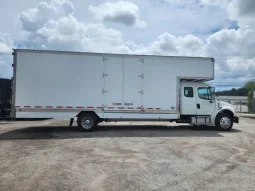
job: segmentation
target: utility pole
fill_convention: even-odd
[[[242,103],[240,98],[239,102],[240,108],[240,113],[242,113]]]
[[[253,105],[252,103],[253,107],[253,113],[255,113],[255,90],[253,93]]]

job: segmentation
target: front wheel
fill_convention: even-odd
[[[97,125],[98,121],[96,116],[92,114],[88,113],[83,113],[85,114],[81,114],[78,118],[77,122],[79,127],[83,130],[89,132],[87,131],[91,131],[95,129]]]
[[[223,113],[219,114],[218,114],[216,118],[215,125],[216,123],[216,127],[217,127],[224,131],[228,131],[232,129],[233,123],[233,116],[232,118],[229,114]]]

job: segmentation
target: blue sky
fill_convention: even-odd
[[[0,10],[0,32],[0,77],[10,78],[12,74],[11,65],[12,61],[11,52],[13,48],[55,49],[60,50],[106,52],[137,54],[153,54],[187,56],[207,56],[216,58],[215,79],[211,84],[215,86],[217,90],[228,89],[235,87],[242,86],[247,80],[255,78],[255,13],[250,10],[255,10],[255,0],[230,0],[147,0],[111,1],[99,0],[26,0],[21,1],[11,0],[2,0]]]

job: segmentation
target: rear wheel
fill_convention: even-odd
[[[215,121],[216,127],[217,127],[224,131],[228,131],[232,129],[233,123],[233,116],[232,118],[229,114],[225,113],[220,113],[222,114],[218,114],[216,118],[216,123]]]
[[[98,123],[98,119],[97,118],[94,114],[88,113],[84,113],[82,114],[78,117],[78,118],[77,122],[79,127],[83,130],[89,132],[87,131],[91,131],[95,129]]]

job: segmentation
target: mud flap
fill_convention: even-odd
[[[234,115],[234,123],[239,123],[239,117],[235,117]]]
[[[75,118],[71,118],[70,121],[69,127],[71,127],[73,123],[74,119]]]

